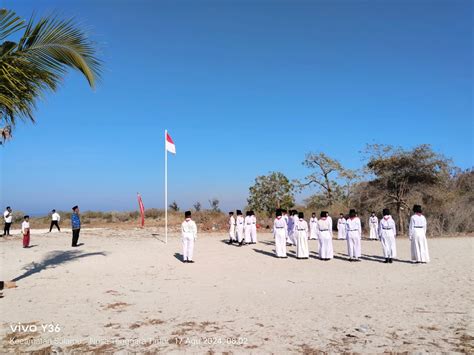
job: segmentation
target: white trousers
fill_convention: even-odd
[[[310,235],[309,239],[313,239],[311,240],[317,239],[317,229],[318,228],[314,227],[310,229]]]
[[[319,244],[319,257],[322,259],[332,259],[334,256],[332,240],[332,236],[330,232],[328,231],[324,231],[320,233]]]
[[[370,223],[370,230],[369,239],[378,239],[377,236],[377,225],[372,223]]]
[[[245,244],[246,243],[250,243],[251,241],[251,225],[246,225],[244,229]]]
[[[275,237],[275,248],[276,256],[279,257],[285,257],[287,256],[286,251],[286,232],[284,228],[277,228],[274,233]]]
[[[193,259],[194,239],[192,235],[184,235],[183,238],[182,243],[183,241],[183,260],[191,260]]]
[[[411,239],[411,255],[412,261],[423,262],[429,262],[430,260],[427,241],[426,235],[422,232],[417,232],[415,228],[415,235]]]
[[[236,225],[231,225],[229,229],[229,237],[231,241],[234,241],[236,239],[235,226]]]
[[[253,243],[257,243],[257,230],[256,225],[252,225],[251,232],[251,242]]]
[[[388,231],[383,231],[381,237],[381,241],[383,249],[383,253],[385,258],[395,258],[397,257],[395,237],[392,230],[386,230]]]
[[[237,236],[237,240],[239,243],[243,241],[244,235],[244,228],[242,227],[237,226],[236,231]]]
[[[298,258],[308,258],[309,256],[308,241],[307,233],[303,231],[298,231],[300,232],[295,232],[296,236],[296,253]]]
[[[338,239],[342,239],[340,240],[346,239],[346,231],[344,227],[341,227],[338,231]]]
[[[353,232],[349,232],[348,239],[347,237],[348,254],[351,259],[358,258],[361,256],[361,239],[359,235]]]

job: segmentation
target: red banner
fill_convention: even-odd
[[[145,211],[142,199],[140,195],[141,194],[137,194],[139,207],[140,211],[141,219],[141,227],[144,227],[145,219]]]

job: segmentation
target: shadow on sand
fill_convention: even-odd
[[[380,256],[376,255],[370,255],[362,254],[361,259],[371,261],[383,263],[385,261],[385,257]],[[412,262],[410,261],[405,260],[393,259],[395,263],[399,262],[400,263],[405,263],[412,264]]]
[[[81,258],[93,256],[106,256],[106,252],[85,253],[79,250],[69,250],[67,251],[53,251],[47,254],[43,260],[38,263],[34,262],[28,265],[24,268],[25,272],[11,280],[16,282],[32,275],[42,272],[43,270],[55,268],[56,267],[70,262]]]

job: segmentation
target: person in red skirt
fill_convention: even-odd
[[[24,217],[24,221],[22,222],[21,231],[22,229],[23,239],[23,248],[27,248],[29,247],[30,239],[30,231],[29,216],[27,215],[25,216]]]

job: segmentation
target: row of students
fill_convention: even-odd
[[[240,246],[248,244],[257,244],[257,224],[256,217],[254,211],[246,211],[246,217],[244,218],[241,210],[236,210],[237,218],[234,218],[234,212],[229,212],[229,219],[228,223],[229,227],[229,239],[228,243],[231,244],[236,243]]]
[[[307,240],[315,237],[319,242],[319,256],[321,260],[328,261],[334,257],[332,239],[332,221],[326,211],[322,211],[318,221],[313,213],[310,222],[311,228],[308,228],[308,224],[304,219],[304,214],[301,212],[297,214],[297,220],[293,211],[289,212],[293,215],[286,219],[283,211],[279,209],[274,220],[273,231],[275,242],[275,253],[278,258],[287,258],[286,246],[296,244],[296,257],[300,259],[307,259],[309,255]],[[413,209],[414,215],[410,218],[409,237],[411,244],[411,259],[417,263],[425,263],[430,261],[426,236],[427,223],[420,205],[415,205]],[[361,243],[362,231],[361,222],[355,210],[351,209],[347,221],[341,213],[338,223],[338,239],[346,239],[349,261],[360,261],[361,255]],[[373,228],[376,235],[381,241],[385,263],[392,263],[397,254],[396,247],[396,225],[388,209],[383,209],[383,217]],[[345,235],[340,237],[341,229]]]

